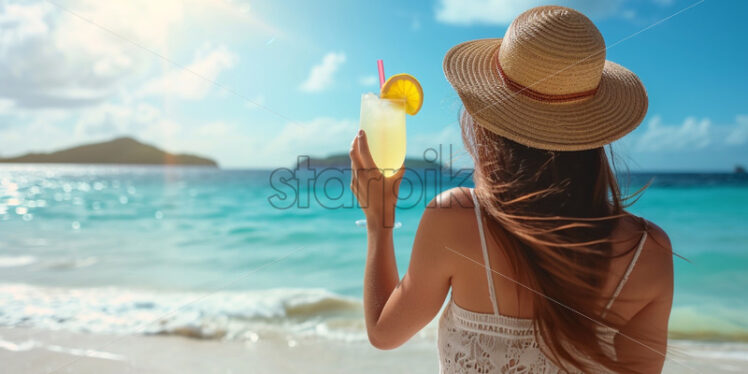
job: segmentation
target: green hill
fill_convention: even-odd
[[[22,156],[7,158],[0,158],[0,163],[65,163],[88,164],[139,164],[162,165],[195,165],[217,167],[217,163],[210,159],[188,154],[173,154],[162,150],[150,145],[141,143],[131,137],[123,137],[109,141],[78,146],[50,153],[30,153]]]

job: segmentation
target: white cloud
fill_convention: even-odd
[[[241,124],[219,120],[197,126],[189,134],[185,134],[187,138],[181,141],[179,145],[174,144],[173,149],[181,149],[185,152],[199,153],[204,156],[212,158],[218,161],[220,165],[227,167],[268,167],[264,155],[257,151],[265,141],[255,133],[246,131]]]
[[[45,18],[49,12],[51,7],[49,4],[41,3],[29,5],[23,5],[12,3],[6,3],[0,15],[0,28],[4,31],[0,36],[0,45],[7,46],[17,44],[35,36],[46,35],[49,31],[49,25],[45,22]]]
[[[648,123],[646,127],[642,127],[629,137],[624,138],[623,142],[632,145],[634,150],[641,152],[661,152],[707,150],[721,151],[723,146],[738,146],[748,143],[748,115],[737,115],[734,123],[724,124],[714,124],[710,119],[706,118],[699,120],[693,117],[688,117],[679,125],[669,125],[663,124],[659,116],[653,117]]]
[[[181,0],[138,0],[120,1],[76,0],[53,2],[41,0],[0,0],[0,98],[12,100],[17,108],[38,108],[94,106],[140,84],[157,64],[172,67],[149,51],[174,59],[170,54],[184,44],[178,37],[188,30],[205,30],[204,39],[221,39],[229,30],[264,37],[271,33],[285,39],[289,36],[262,21],[258,16],[247,12],[246,3],[210,0],[193,0],[188,4]],[[225,56],[212,63],[226,63]],[[212,27],[219,21],[222,27]]]
[[[378,80],[377,76],[373,75],[365,75],[367,76],[363,76],[359,77],[359,83],[360,85],[368,87],[369,86],[373,86],[377,85],[378,81]]]
[[[207,40],[230,40],[238,31],[249,40],[264,40],[272,36],[285,43],[296,42],[295,37],[266,23],[241,2],[206,0],[194,0],[186,3],[182,0],[138,0],[111,2],[95,0],[65,0],[52,3],[44,0],[0,0],[0,153],[5,156],[35,151],[49,151],[83,143],[128,135],[174,151],[182,150],[218,158],[222,164],[246,165],[257,160],[259,167],[263,162],[261,149],[280,128],[257,129],[263,136],[248,128],[252,123],[235,124],[229,118],[212,118],[208,124],[183,114],[182,106],[194,103],[178,103],[174,106],[156,106],[154,95],[174,95],[187,99],[198,99],[215,89],[203,80],[179,69],[148,51],[153,51],[210,79],[222,78],[226,71],[237,63],[234,47],[215,46],[201,49],[191,61],[176,57]],[[266,98],[259,94],[251,100],[263,104]],[[195,39],[194,29],[203,31]]]
[[[333,82],[333,77],[335,73],[346,60],[346,57],[344,53],[329,52],[324,57],[320,64],[313,66],[308,77],[300,86],[300,90],[307,92],[318,92],[327,89]]]
[[[163,75],[145,84],[139,94],[143,96],[154,95],[165,95],[190,100],[200,100],[209,92],[213,85],[210,81],[215,81],[221,72],[232,67],[236,64],[238,57],[224,46],[220,46],[212,49],[206,47],[198,51],[193,61],[183,69],[175,68]]]
[[[124,76],[140,71],[151,56],[141,53],[132,53],[133,46],[120,38],[46,2],[9,1],[0,3],[0,83],[0,97],[12,100],[18,107],[53,107],[89,105],[99,102],[113,93]],[[92,0],[80,0],[67,5],[75,14],[128,39],[146,41],[148,46],[155,48],[165,45],[170,27],[182,18],[182,3],[177,0],[167,0],[156,2],[145,0],[137,0],[122,2],[103,2]]]
[[[0,115],[2,115],[10,113],[12,109],[13,109],[15,105],[13,101],[8,99],[0,98]]]
[[[692,117],[686,118],[684,122],[680,125],[663,125],[660,117],[655,116],[648,124],[643,134],[636,139],[635,149],[644,152],[669,151],[702,149],[711,144],[711,121],[707,119],[703,119],[699,121]]]
[[[734,128],[730,131],[725,140],[725,143],[732,145],[740,145],[748,143],[748,115],[739,115],[736,119],[737,123]]]
[[[618,10],[623,0],[611,0],[607,1],[587,0],[547,1],[523,0],[439,0],[436,11],[436,19],[441,22],[449,24],[461,25],[482,24],[507,25],[518,15],[526,10],[539,5],[555,4],[570,7],[578,10],[591,18],[608,16],[613,14]]]
[[[160,109],[149,104],[141,103],[128,105],[104,103],[81,112],[74,126],[74,135],[80,139],[106,139],[127,134],[142,135],[144,131],[152,127],[161,128],[174,127],[166,124]]]
[[[0,154],[4,157],[17,155],[31,151],[46,151],[62,145],[66,146],[74,143],[76,140],[70,129],[59,125],[70,118],[70,112],[54,109],[35,109],[32,113],[20,110],[13,110],[6,115],[3,115],[3,119],[0,123]]]
[[[279,165],[290,164],[296,161],[296,157],[300,155],[317,156],[324,156],[336,153],[346,153],[358,129],[358,121],[349,119],[338,119],[327,117],[319,117],[305,122],[288,123],[257,153]]]

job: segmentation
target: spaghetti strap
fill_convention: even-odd
[[[480,209],[477,198],[473,189],[470,190],[474,204],[475,211],[480,238],[487,280],[490,298],[495,315],[499,316],[499,312],[493,282],[485,237]]]
[[[617,297],[618,297],[629,277],[639,257],[648,234],[645,220],[645,228],[632,259],[627,268],[624,274],[615,290],[613,294],[606,305],[601,315],[604,318]]]

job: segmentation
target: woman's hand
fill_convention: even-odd
[[[370,153],[365,132],[360,129],[358,134],[353,140],[349,154],[351,161],[352,178],[350,186],[367,218],[367,225],[368,229],[393,228],[395,211],[399,187],[405,168],[401,167],[396,174],[386,178],[376,166]]]

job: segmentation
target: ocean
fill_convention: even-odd
[[[364,214],[351,206],[354,200],[348,188],[349,176],[332,172],[313,184],[289,182],[289,170],[226,170],[200,167],[29,165],[0,165],[0,326],[72,331],[98,334],[175,335],[204,339],[249,341],[276,340],[291,342],[309,337],[339,341],[366,341],[362,310],[362,285],[366,251],[366,230],[355,223]],[[623,180],[631,193],[651,180],[652,184],[629,210],[661,226],[669,234],[675,251],[688,260],[675,257],[675,298],[670,324],[671,338],[698,341],[748,341],[748,176],[724,173],[633,173]],[[417,225],[426,203],[441,190],[460,184],[471,185],[470,178],[409,172],[411,177],[400,191],[405,198],[396,215],[400,227],[394,230],[396,254],[401,277],[406,270]],[[436,320],[419,333],[418,339],[435,339]]]

